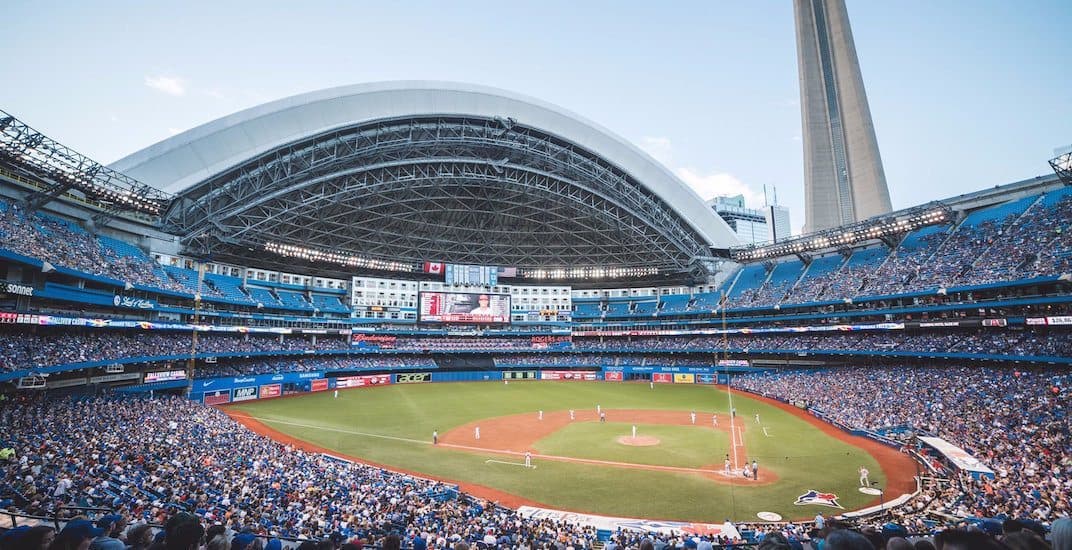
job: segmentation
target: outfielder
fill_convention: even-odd
[[[437,445],[438,443],[438,432],[437,430],[433,430],[433,445]]]
[[[543,410],[539,410],[538,413],[538,420],[543,420]]]
[[[717,415],[712,415],[712,423],[714,427],[717,427],[718,425],[718,419]]]
[[[634,440],[637,436],[637,429],[636,425],[633,425],[632,428],[632,437]]]
[[[754,419],[755,424],[760,424],[760,417],[759,413],[756,413]]]
[[[339,394],[338,389],[334,390],[334,398],[337,399]]]

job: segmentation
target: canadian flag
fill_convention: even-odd
[[[432,274],[442,274],[444,269],[444,263],[440,262],[424,262],[424,272]]]

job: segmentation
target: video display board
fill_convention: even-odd
[[[499,323],[510,323],[510,295],[502,294],[442,292],[420,292],[419,322],[459,323],[486,324]]]

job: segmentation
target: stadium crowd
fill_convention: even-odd
[[[853,351],[893,351],[931,353],[957,352],[961,353],[1061,357],[1072,357],[1072,332],[1065,330],[1035,331],[1031,330],[962,329],[946,332],[910,332],[898,331],[805,333],[688,337],[576,338],[570,349],[583,355],[568,354],[527,354],[511,361],[523,360],[533,365],[550,365],[580,361],[601,361],[593,364],[609,364],[606,359],[582,352],[620,350],[699,352],[719,351],[726,345],[730,350]],[[0,339],[0,371],[38,368],[53,365],[143,357],[186,355],[193,349],[191,334],[101,330],[89,332],[55,331],[36,333],[5,331]],[[315,342],[300,336],[199,334],[196,352],[215,354],[306,350],[375,352],[354,349],[345,338],[319,337]],[[465,351],[532,350],[534,345],[526,338],[471,338],[408,337],[396,339],[395,349],[407,351]],[[645,364],[689,366],[707,364],[708,359],[640,355],[613,357],[614,364],[635,364],[621,361],[640,361]],[[362,359],[369,368],[376,368],[378,359]]]
[[[0,200],[0,247],[16,253],[82,272],[147,286],[189,294],[190,290],[181,284],[169,278],[164,271],[143,255],[121,255],[116,249],[107,247],[99,240],[73,223],[50,216],[37,213],[27,216],[16,206]]]
[[[524,520],[514,512],[469,498],[458,498],[456,488],[441,483],[333,459],[287,447],[247,430],[218,410],[174,396],[138,399],[100,398],[38,400],[0,405],[0,422],[12,428],[2,436],[3,446],[15,449],[15,456],[5,467],[0,487],[16,501],[2,503],[32,514],[46,515],[65,504],[113,508],[133,523],[165,524],[180,511],[190,512],[205,521],[220,524],[236,532],[246,531],[269,537],[359,539],[375,542],[392,533],[426,533],[427,545],[442,548],[461,540],[475,544],[491,534],[504,547],[532,544],[560,543],[579,548],[590,548],[596,537],[594,528],[560,522]]]
[[[927,509],[957,516],[1028,518],[1043,521],[1072,516],[1072,432],[1069,428],[1072,409],[1072,375],[1065,369],[1024,369],[976,367],[951,367],[844,368],[816,371],[771,372],[734,376],[733,385],[752,392],[791,402],[800,402],[850,427],[907,439],[911,434],[934,435],[961,447],[995,471],[996,479],[975,478],[950,470],[958,479],[961,487],[927,495]]]

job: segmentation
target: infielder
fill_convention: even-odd
[[[598,403],[597,406],[597,414],[602,414],[601,407]]]
[[[731,462],[728,456],[728,454],[724,462],[724,473],[728,475],[731,474]]]
[[[478,426],[474,428],[474,438],[477,440],[481,439],[480,438],[480,427]]]
[[[571,421],[575,420],[575,413],[574,409],[570,409],[569,412],[570,419]]]
[[[438,442],[438,432],[439,431],[435,430],[433,432],[433,445],[436,445]]]
[[[543,420],[543,410],[539,410],[538,413],[538,420]]]
[[[690,412],[691,423],[694,424],[696,423],[696,413],[694,410]]]
[[[601,423],[605,423],[606,421],[606,417],[605,413],[600,412],[600,421]]]
[[[714,427],[717,427],[718,425],[718,419],[717,415],[712,415],[712,423]]]
[[[525,455],[525,467],[530,468],[532,467],[532,461],[531,452],[526,452]]]
[[[632,437],[634,440],[637,436],[637,429],[636,425],[633,425],[632,428]]]
[[[859,470],[859,480],[860,486],[865,487],[870,486],[869,477],[869,470],[862,466],[861,466]]]

